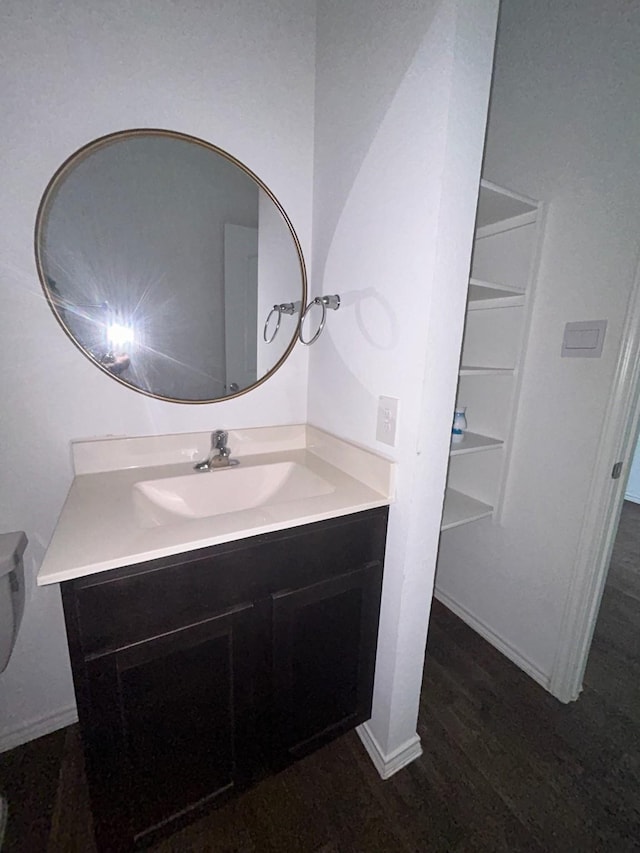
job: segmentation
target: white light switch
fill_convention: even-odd
[[[376,437],[379,441],[383,442],[391,446],[395,446],[398,415],[398,399],[384,396],[379,396]]]
[[[566,323],[564,332],[561,353],[561,357],[581,357],[596,358],[601,356],[607,323],[606,319],[597,321],[585,321]]]

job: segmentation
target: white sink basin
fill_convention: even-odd
[[[239,466],[203,472],[194,472],[183,476],[138,482],[133,487],[133,499],[138,515],[139,522],[144,526],[156,526],[176,523],[181,520],[198,519],[264,506],[273,505],[332,493],[336,488],[301,464],[288,461],[283,462],[243,467]]]

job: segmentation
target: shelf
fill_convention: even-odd
[[[459,374],[461,376],[488,375],[512,375],[514,372],[514,368],[504,368],[480,366],[472,366],[464,365],[460,367]]]
[[[470,294],[477,291],[478,295],[474,295],[473,298],[482,298],[503,297],[511,295],[524,295],[524,290],[514,286],[495,282],[486,281],[472,277],[469,281],[470,289]],[[480,294],[489,292],[488,297]]]
[[[452,456],[497,449],[503,446],[503,441],[479,434],[471,432],[465,432],[461,442],[451,442],[450,455]]]
[[[507,307],[516,307],[524,305],[525,292],[517,288],[496,283],[483,281],[471,277],[469,284],[467,310],[489,309]]]
[[[526,197],[497,186],[485,180],[481,180],[476,226],[477,229],[492,225],[527,214],[536,213],[538,205],[535,201]]]
[[[467,310],[460,369],[459,398],[475,413],[473,424],[497,437],[467,431],[461,441],[450,444],[448,482],[452,487],[446,489],[441,530],[447,530],[486,518],[500,518],[505,476],[508,467],[514,414],[517,401],[523,345],[530,310],[531,264],[536,248],[540,204],[534,200],[481,179],[478,203],[472,269],[468,283]],[[467,543],[454,544],[456,537],[452,535],[450,559],[464,558],[462,552]],[[485,527],[469,531],[469,535],[480,536],[489,527],[488,522]],[[485,379],[469,379],[465,377],[489,377]]]
[[[448,530],[492,515],[493,507],[448,487],[445,494],[444,507],[441,530]]]

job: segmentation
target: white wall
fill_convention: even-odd
[[[625,498],[634,502],[640,503],[640,439],[636,446],[626,487]]]
[[[509,646],[544,684],[552,670],[592,470],[621,339],[622,326],[640,247],[640,192],[638,70],[640,50],[640,6],[622,0],[573,2],[569,0],[503,0],[498,40],[484,175],[490,180],[548,203],[548,217],[528,347],[502,528],[467,542],[466,552],[459,551],[438,576],[438,586]],[[609,321],[602,359],[560,359],[560,348],[565,322],[603,318]]]
[[[55,4],[42,0],[5,0],[0,11],[0,76],[3,128],[0,138],[0,159],[3,164],[3,191],[0,197],[0,342],[1,352],[0,530],[24,529],[28,536],[26,613],[14,655],[0,682],[0,749],[70,719],[73,696],[58,589],[35,587],[35,576],[72,477],[68,442],[75,437],[110,434],[147,434],[306,421],[306,351],[299,346],[280,372],[254,392],[235,400],[201,407],[161,403],[128,390],[94,368],[65,337],[42,297],[33,259],[32,238],[37,206],[47,182],[60,163],[81,145],[98,136],[129,127],[164,127],[200,136],[233,153],[261,177],[279,199],[292,220],[308,257],[311,219],[315,7],[312,0],[237,0],[232,4],[160,0],[93,2],[70,0]]]
[[[416,721],[444,486],[485,122],[497,7],[488,2],[386,2],[322,0],[318,5],[314,211],[313,293],[340,293],[343,306],[328,318],[326,330],[311,350],[309,380],[309,421],[398,460],[397,500],[391,508],[371,733],[384,761],[415,746]],[[392,449],[375,440],[377,400],[381,393],[401,399],[397,445]]]

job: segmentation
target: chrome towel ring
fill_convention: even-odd
[[[280,303],[273,306],[266,319],[263,331],[263,338],[265,343],[269,344],[273,342],[277,335],[280,327],[282,314],[291,315],[295,313],[296,309],[295,303]],[[274,313],[278,314],[275,328],[271,336],[268,336],[268,327]]]
[[[315,297],[306,307],[301,319],[300,324],[299,339],[302,344],[307,346],[312,344],[318,339],[324,328],[326,321],[327,313],[327,309],[336,310],[340,307],[340,296],[337,294],[319,297]],[[319,326],[314,335],[308,340],[304,339],[302,333],[303,324],[306,316],[309,311],[315,305],[319,305],[323,308]]]

